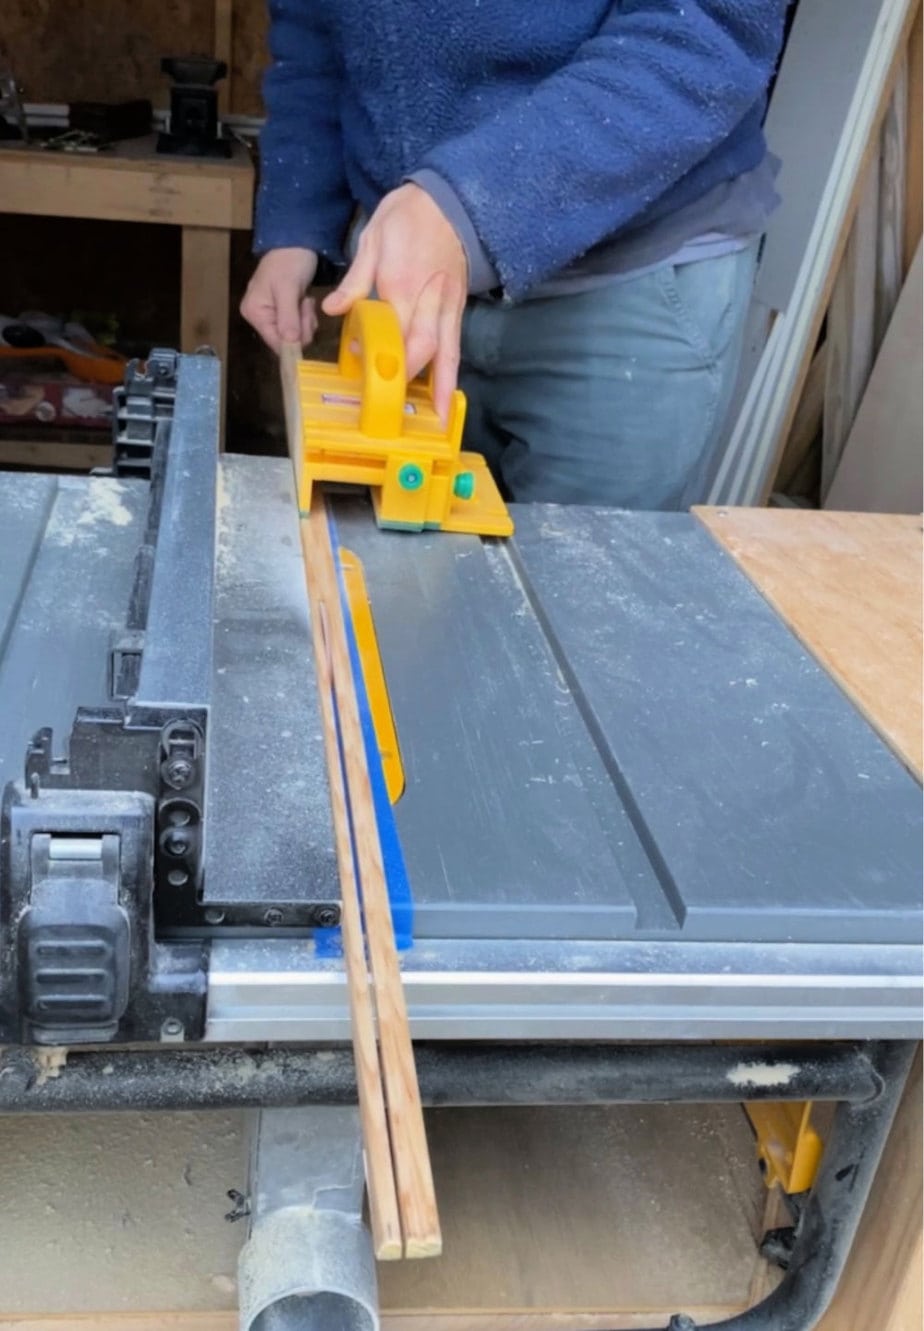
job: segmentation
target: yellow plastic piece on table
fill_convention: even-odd
[[[749,1102],[744,1105],[757,1136],[757,1152],[765,1182],[769,1187],[778,1182],[786,1194],[796,1194],[810,1190],[817,1173],[823,1151],[823,1143],[820,1135],[811,1121],[812,1102]]]
[[[404,791],[405,779],[398,739],[363,570],[361,562],[353,552],[341,547],[340,563],[376,739],[380,754],[387,793],[392,804],[396,803]]]
[[[302,458],[296,459],[299,508],[304,514],[310,510],[313,483],[322,481],[369,486],[380,527],[417,531],[425,529],[493,536],[510,536],[514,525],[483,457],[460,451],[466,404],[461,390],[454,393],[446,427],[433,406],[432,384],[418,379],[407,385],[403,339],[394,309],[384,301],[359,301],[344,321],[338,364],[304,360],[299,364],[299,389],[303,436]]]

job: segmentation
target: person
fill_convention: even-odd
[[[457,381],[468,397],[465,446],[484,453],[510,499],[657,509],[682,509],[703,497],[734,385],[761,236],[776,203],[776,168],[761,131],[768,90],[783,41],[788,0],[270,0],[270,41],[254,249],[261,256],[242,302],[242,313],[270,346],[314,337],[317,316],[309,292],[320,256],[349,266],[322,308],[337,317],[371,293],[395,305],[405,340],[409,378],[433,361],[436,406],[445,415]]]

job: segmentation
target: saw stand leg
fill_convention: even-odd
[[[239,1258],[240,1331],[379,1331],[376,1280],[371,1237],[363,1221],[364,1175],[362,1141],[357,1109],[317,1106],[302,1108],[262,1110],[254,1114],[249,1187],[249,1236]]]

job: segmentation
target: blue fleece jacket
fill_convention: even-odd
[[[371,213],[383,195],[417,173],[434,174],[458,202],[507,294],[516,299],[603,241],[677,211],[761,163],[766,151],[761,129],[767,87],[781,46],[788,0],[270,0],[272,63],[265,79],[267,122],[262,138],[255,249],[300,245],[339,259],[355,204]]]

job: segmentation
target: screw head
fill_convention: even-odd
[[[453,486],[453,492],[456,497],[465,500],[469,500],[474,496],[475,490],[475,474],[467,470],[467,472],[460,472],[455,478]]]
[[[164,838],[164,848],[169,855],[178,857],[186,855],[192,846],[189,837],[181,832],[175,830],[167,833]]]
[[[173,1039],[179,1038],[183,1035],[184,1031],[183,1023],[178,1019],[174,1017],[169,1017],[164,1020],[161,1027],[161,1033],[164,1038]]]
[[[398,473],[398,482],[402,489],[409,491],[415,491],[421,488],[424,481],[424,473],[418,465],[409,463],[401,467]]]
[[[173,789],[179,790],[188,786],[192,781],[194,774],[194,765],[189,759],[181,757],[175,757],[168,760],[161,765],[161,774],[165,783]]]
[[[284,917],[283,911],[278,908],[273,907],[266,910],[263,917],[264,924],[270,927],[277,927],[283,923]]]
[[[215,907],[210,907],[205,910],[204,915],[205,922],[211,925],[219,925],[225,921],[225,911]]]
[[[334,927],[339,923],[340,915],[338,909],[333,906],[320,906],[315,909],[314,916],[314,922],[317,927],[326,928]]]

